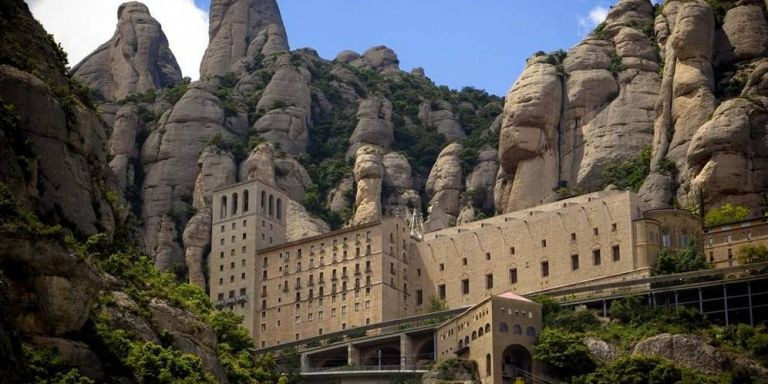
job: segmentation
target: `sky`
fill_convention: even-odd
[[[361,53],[371,46],[386,45],[397,53],[404,71],[421,66],[435,83],[457,89],[470,86],[503,96],[516,80],[525,65],[525,60],[536,51],[550,51],[572,47],[605,18],[614,0],[299,0],[278,0],[292,49],[312,47],[324,58],[333,59],[341,50],[350,49]],[[27,0],[33,13],[69,54],[70,62],[73,66],[111,37],[115,30],[117,9],[122,0]],[[200,61],[208,41],[208,11],[211,0],[142,0],[161,24],[184,75],[197,79]]]

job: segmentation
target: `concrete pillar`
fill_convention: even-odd
[[[353,366],[359,366],[360,364],[360,352],[358,348],[351,344],[348,344],[348,365]]]
[[[400,347],[401,369],[403,369],[410,365],[415,364],[414,354],[413,349],[413,338],[406,334],[401,334],[400,339]]]
[[[310,368],[309,360],[309,356],[307,353],[303,353],[300,357],[300,371],[303,372],[308,372]]]

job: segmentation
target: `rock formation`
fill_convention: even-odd
[[[671,360],[678,365],[706,373],[714,374],[722,372],[727,358],[715,348],[699,337],[692,335],[673,335],[664,333],[644,340],[637,344],[632,353],[635,355],[656,356]]]
[[[454,142],[463,139],[466,135],[461,125],[456,119],[452,110],[451,104],[445,101],[439,101],[432,104],[428,103],[422,104],[419,111],[419,118],[424,126],[433,127],[440,133],[443,134],[448,142]]]
[[[358,148],[367,144],[388,148],[392,143],[394,139],[394,134],[392,122],[392,104],[385,97],[375,96],[364,100],[360,105],[357,114],[358,123],[354,131],[349,139],[350,146],[347,152],[348,157],[354,156]]]
[[[275,0],[213,0],[211,3],[209,29],[209,45],[205,53],[201,64],[200,77],[204,79],[208,77],[223,75],[231,71],[233,65],[237,63],[240,59],[258,54],[269,55],[280,52],[288,51],[288,41],[278,6]]]
[[[129,95],[163,87],[181,82],[182,78],[181,71],[173,54],[170,50],[167,39],[159,23],[153,18],[145,5],[138,2],[129,2],[121,5],[118,10],[118,24],[114,36],[73,68],[73,74],[91,88],[99,98],[112,101],[119,100]]]
[[[357,150],[354,171],[354,176],[357,187],[355,203],[355,213],[351,223],[352,226],[380,221],[382,213],[381,193],[382,191],[382,181],[384,174],[382,156],[378,149],[372,146],[363,146]]]
[[[449,216],[454,222],[459,213],[460,205],[460,199],[463,187],[463,179],[461,161],[460,157],[463,147],[461,144],[455,143],[447,146],[440,153],[428,177],[425,191],[430,198],[429,205],[432,210],[438,207]]]
[[[494,149],[485,149],[478,156],[478,162],[467,177],[464,186],[464,205],[462,208],[457,221],[459,224],[473,221],[478,218],[481,214],[493,213],[495,208],[494,199],[494,190],[496,178],[499,169],[498,158],[498,151]]]
[[[412,175],[412,169],[408,160],[403,154],[396,152],[388,152],[383,157],[384,176],[383,185],[383,193],[382,197],[383,201],[384,211],[387,216],[395,216],[399,215],[404,216],[414,209],[421,208],[421,198],[418,191],[415,186]]]

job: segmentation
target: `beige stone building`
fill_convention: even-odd
[[[413,231],[409,222],[403,218],[387,218],[380,222],[353,227],[285,244],[285,194],[253,180],[214,192],[213,248],[209,264],[212,298],[217,306],[233,310],[245,317],[245,325],[253,336],[257,347],[266,347],[328,333],[432,311],[435,304],[444,304],[451,308],[469,307],[507,291],[523,294],[570,285],[628,279],[648,276],[660,248],[685,246],[694,237],[702,238],[699,218],[685,211],[665,210],[643,212],[635,194],[627,192],[599,192],[424,234]]]
[[[716,268],[727,267],[738,265],[737,257],[739,249],[747,244],[768,246],[768,218],[758,218],[730,224],[706,228],[704,230],[704,254],[708,259]]]
[[[244,326],[252,331],[257,318],[254,298],[257,297],[259,278],[256,274],[258,269],[255,255],[262,249],[285,242],[286,210],[288,199],[286,195],[277,189],[257,181],[251,181],[233,185],[214,191],[212,218],[211,251],[208,262],[210,296],[216,307],[229,309],[244,317]]]
[[[467,359],[475,360],[478,364],[480,379],[485,384],[502,384],[520,376],[520,371],[540,374],[541,369],[532,357],[534,341],[542,328],[542,316],[541,305],[511,292],[501,294],[487,298],[455,318],[441,325],[436,332],[436,360],[442,360],[458,356]]]

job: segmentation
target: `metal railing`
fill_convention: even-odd
[[[390,372],[400,372],[423,373],[428,371],[432,364],[407,364],[405,365],[348,365],[337,367],[307,367],[302,370],[302,375],[313,374],[351,373],[358,372],[368,372],[366,373],[383,371]]]
[[[731,267],[711,269],[689,272],[622,281],[573,287],[553,288],[532,293],[528,296],[549,296],[560,301],[570,301],[596,298],[608,296],[624,295],[643,292],[662,286],[666,288],[677,286],[688,285],[694,282],[707,279],[719,280],[735,274],[750,275],[755,272],[768,269],[768,262]]]
[[[366,336],[367,331],[379,330],[377,334],[372,336],[380,337],[389,334],[399,333],[407,330],[430,326],[436,327],[446,320],[454,317],[466,311],[469,307],[459,308],[402,318],[348,329],[286,343],[267,347],[254,349],[254,354],[262,354],[292,348],[315,348],[321,346],[326,347],[333,344],[340,343]]]

